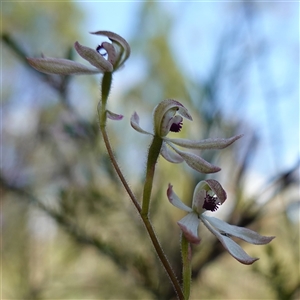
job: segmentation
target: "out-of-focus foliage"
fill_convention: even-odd
[[[81,14],[74,3],[18,3],[3,4],[3,29],[2,36],[4,63],[3,76],[3,166],[1,170],[2,194],[2,254],[3,287],[2,296],[6,299],[176,299],[173,290],[155,255],[141,222],[111,166],[99,133],[95,110],[99,94],[97,77],[59,77],[40,74],[29,68],[23,57],[38,55],[46,50],[49,56],[73,57],[71,46],[79,37]],[[131,174],[137,174],[132,182],[132,189],[140,196],[143,182],[143,172],[149,138],[139,135],[130,128],[129,118],[135,109],[144,118],[140,121],[150,127],[152,108],[166,97],[181,100],[192,114],[194,122],[185,122],[181,136],[197,139],[209,137],[227,137],[246,131],[245,137],[227,150],[201,153],[206,159],[221,166],[222,172],[208,177],[218,179],[228,192],[228,199],[220,215],[230,223],[251,228],[263,234],[278,236],[268,247],[243,246],[250,254],[262,258],[251,267],[240,265],[226,253],[218,241],[201,227],[202,244],[193,248],[193,278],[192,299],[297,299],[299,292],[299,219],[292,217],[292,212],[299,208],[298,167],[265,179],[266,185],[259,189],[248,191],[252,160],[257,156],[256,146],[261,142],[239,115],[230,120],[221,110],[222,96],[219,92],[225,84],[234,84],[234,79],[245,74],[248,65],[244,50],[237,53],[234,68],[224,68],[231,58],[230,51],[240,42],[238,28],[228,28],[220,40],[213,66],[208,72],[206,81],[194,78],[183,72],[171,46],[170,37],[177,20],[162,9],[159,3],[146,2],[141,4],[135,23],[131,44],[133,60],[140,59],[145,65],[145,70],[138,83],[112,96],[111,102],[125,117],[122,122],[108,123],[111,140],[129,182]],[[205,177],[187,169],[185,165],[172,165],[160,159],[158,164],[151,210],[151,218],[166,253],[179,278],[181,270],[178,221],[183,215],[168,203],[165,193],[169,181],[175,186],[179,196],[187,203],[191,202],[194,185]],[[115,80],[122,80],[122,69]]]

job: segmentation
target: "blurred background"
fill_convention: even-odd
[[[201,156],[222,168],[221,172],[208,175],[198,174],[183,164],[175,165],[160,159],[158,163],[150,217],[177,276],[181,278],[181,267],[179,241],[180,231],[176,223],[185,214],[168,203],[166,192],[169,181],[186,204],[190,204],[194,187],[202,178],[218,179],[228,193],[228,199],[215,215],[232,224],[248,227],[264,235],[276,235],[276,239],[266,246],[241,245],[250,255],[261,259],[250,266],[241,265],[226,252],[216,239],[200,225],[201,245],[193,247],[193,270],[192,299],[300,299],[299,251],[299,4],[294,2],[262,2],[258,1],[214,2],[30,2],[2,2],[2,70],[1,83],[2,113],[1,206],[2,254],[2,299],[176,299],[174,292],[155,254],[139,217],[110,165],[98,127],[96,107],[99,100],[99,83],[102,75],[64,77],[41,74],[29,67],[25,57],[47,56],[73,59],[85,63],[73,49],[74,41],[95,49],[104,39],[88,33],[100,30],[114,31],[124,37],[131,45],[132,53],[124,68],[115,74],[108,108],[125,116],[121,122],[108,122],[110,138],[123,171],[137,197],[141,197],[149,137],[133,131],[128,120],[134,111],[138,111],[143,128],[152,129],[152,109],[164,98],[173,98],[182,102],[193,116],[193,122],[185,121],[180,137],[198,140],[209,137],[227,137],[243,133],[244,137],[228,148],[220,151],[202,151]]]

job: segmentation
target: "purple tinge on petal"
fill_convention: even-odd
[[[211,179],[206,179],[208,180],[203,180],[199,182],[195,188],[193,196],[193,209],[197,211],[198,213],[202,213],[204,209],[214,211],[216,210],[218,205],[224,203],[227,197],[226,192],[218,181]]]
[[[28,61],[30,65],[34,68],[39,71],[47,74],[70,75],[94,74],[101,73],[99,69],[88,67],[82,64],[66,59],[54,58],[48,57],[45,57],[41,58],[27,58]]]
[[[188,110],[179,102],[175,100],[171,99],[166,99],[161,102],[155,107],[153,112],[154,124],[154,134],[163,137],[167,135],[170,130],[172,123],[170,125],[170,120],[174,117],[176,113],[190,120],[192,120],[192,118],[188,112]]]
[[[205,219],[216,229],[221,232],[223,232],[228,235],[237,237],[247,242],[252,244],[261,245],[266,244],[272,241],[275,237],[273,236],[267,237],[269,236],[262,236],[256,232],[247,228],[231,225],[219,219],[212,217],[204,216]]]
[[[152,134],[142,129],[139,124],[139,117],[137,113],[135,112],[134,112],[130,119],[130,123],[133,128],[137,131],[144,134],[152,135]]]
[[[184,160],[190,167],[199,172],[204,173],[213,173],[217,172],[221,170],[222,169],[218,167],[211,164],[202,158],[192,153],[185,152],[178,149],[172,145],[168,142],[168,143]]]
[[[98,31],[96,32],[91,32],[91,34],[106,36],[108,38],[113,42],[117,43],[118,45],[122,47],[124,53],[124,57],[122,59],[122,64],[130,55],[130,47],[126,40],[119,35],[113,32],[109,31]]]
[[[171,204],[172,204],[176,207],[183,210],[188,212],[192,212],[193,210],[189,207],[183,203],[173,190],[173,187],[170,183],[168,186],[167,192],[167,196]]]
[[[91,48],[83,46],[79,42],[75,42],[74,46],[79,55],[89,62],[91,64],[100,70],[104,72],[112,72],[113,70],[113,65],[95,50]]]
[[[118,59],[117,53],[116,50],[112,44],[107,42],[103,42],[100,47],[106,51],[108,56],[108,60],[114,67],[114,65]]]
[[[228,236],[227,237],[226,233],[221,233],[212,226],[209,222],[210,218],[204,215],[201,215],[200,218],[209,231],[217,237],[224,247],[230,254],[231,255],[240,262],[244,264],[249,265],[255,262],[259,258],[254,258],[250,256],[235,242]]]
[[[165,142],[163,142],[160,153],[166,160],[172,163],[180,163],[184,161],[182,157],[175,152],[169,149]]]
[[[220,202],[220,204],[223,204],[227,198],[227,195],[225,191],[219,182],[213,179],[208,179],[203,181],[208,185],[211,190],[217,197]]]
[[[195,244],[199,244],[201,240],[200,239],[198,236],[198,232],[199,220],[197,214],[193,212],[191,212],[182,219],[179,221],[177,223],[181,229],[183,233],[189,242]]]
[[[112,120],[118,121],[123,119],[123,115],[114,113],[108,110],[106,110],[107,118],[111,119]]]

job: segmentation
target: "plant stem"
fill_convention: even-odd
[[[141,210],[141,207],[135,196],[131,190],[116,160],[111,147],[107,133],[105,129],[105,127],[99,127],[101,128],[101,132],[103,137],[106,148],[112,164],[123,185],[127,192],[134,205],[140,214]]]
[[[183,268],[182,272],[183,282],[183,288],[184,300],[188,300],[190,296],[191,280],[191,248],[190,244],[184,235],[185,234],[181,234],[181,244],[182,260]]]
[[[164,253],[156,235],[152,225],[148,217],[148,214],[142,214],[142,209],[134,194],[132,192],[130,188],[119,167],[114,155],[109,141],[105,127],[100,126],[106,148],[109,156],[111,160],[113,166],[123,185],[130,197],[134,205],[140,214],[143,222],[149,235],[149,236],[158,256],[164,268],[167,273],[176,292],[179,299],[184,300],[185,299],[180,285],[173,270],[170,265],[169,261]],[[99,117],[100,119],[100,112]]]
[[[142,215],[148,215],[151,195],[152,189],[155,170],[155,166],[157,162],[158,157],[160,153],[161,148],[163,141],[160,137],[154,136],[152,143],[150,146],[148,155],[147,164],[146,176],[143,193],[142,211]]]
[[[104,73],[102,82],[101,99],[98,105],[98,113],[100,128],[106,148],[112,164],[116,172],[128,194],[133,203],[140,215],[148,233],[152,243],[161,262],[170,279],[179,299],[184,300],[184,296],[180,285],[173,270],[172,269],[169,262],[162,249],[148,216],[150,200],[156,163],[159,155],[162,143],[162,139],[158,137],[154,137],[153,141],[150,147],[149,152],[147,166],[146,178],[143,195],[143,204],[142,208],[130,188],[115,158],[108,136],[106,129],[106,105],[111,85],[112,77],[112,73]]]

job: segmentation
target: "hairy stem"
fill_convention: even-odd
[[[191,280],[191,249],[190,244],[184,235],[183,233],[181,236],[181,244],[182,260],[183,268],[182,272],[183,282],[183,288],[184,300],[188,300],[190,296]]]
[[[152,188],[155,169],[155,167],[162,143],[161,139],[157,137],[154,138],[149,150],[146,178],[143,196],[143,206],[142,208],[130,188],[115,158],[108,136],[106,129],[106,105],[111,85],[112,77],[112,73],[105,73],[102,82],[101,99],[98,105],[98,113],[100,128],[106,148],[112,164],[116,172],[128,194],[133,203],[140,215],[148,233],[152,243],[161,262],[170,279],[179,299],[184,300],[184,296],[180,285],[173,270],[172,269],[168,260],[164,253],[156,235],[152,225],[148,217],[149,207]]]

